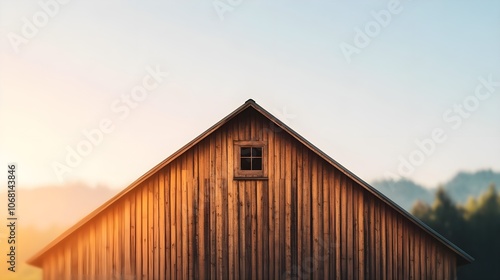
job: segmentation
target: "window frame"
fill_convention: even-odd
[[[234,179],[267,179],[268,174],[267,173],[267,143],[264,141],[250,140],[252,141],[245,141],[235,140],[233,144],[233,153],[234,159],[233,163],[234,169]],[[262,170],[241,170],[241,148],[243,147],[262,148]]]

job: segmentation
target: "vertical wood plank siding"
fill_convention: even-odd
[[[289,279],[295,277],[303,279],[456,279],[456,257],[453,252],[388,206],[253,109],[248,108],[107,208],[43,256],[44,279]],[[233,180],[233,142],[237,140],[255,140],[266,141],[268,145],[268,180]]]

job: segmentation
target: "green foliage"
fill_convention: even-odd
[[[421,201],[415,204],[412,210],[413,214],[439,233],[463,249],[474,257],[475,261],[471,264],[459,267],[458,272],[458,279],[500,279],[500,197],[497,192],[495,186],[492,183],[485,192],[477,199],[469,198],[465,206],[456,205],[443,188],[439,188],[436,194],[434,202],[431,207]]]

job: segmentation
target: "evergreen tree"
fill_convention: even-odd
[[[458,279],[500,279],[500,198],[494,185],[490,185],[487,191],[477,199],[469,198],[467,204],[463,207],[456,206],[452,200],[442,188],[437,190],[434,203],[430,206],[422,202],[417,202],[412,209],[413,214],[439,233],[463,249],[474,257],[475,261],[471,264],[459,267],[458,270]]]
[[[500,279],[500,224],[500,207],[499,198],[494,185],[490,185],[488,189],[484,194],[480,196],[476,203],[475,208],[466,208],[469,217],[468,222],[468,227],[470,239],[468,240],[467,249],[476,259],[474,263],[475,269],[470,269],[464,267],[461,274],[471,280],[480,273],[482,279]]]

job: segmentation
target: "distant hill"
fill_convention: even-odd
[[[0,279],[11,280],[17,279],[36,280],[42,279],[41,269],[28,265],[25,261],[74,224],[108,200],[120,190],[107,188],[103,186],[93,187],[80,182],[74,182],[63,185],[55,186],[42,186],[35,188],[19,188],[17,191],[17,211],[16,216],[18,217],[17,226],[17,240],[20,245],[17,248],[18,263],[15,274],[5,269],[0,270]],[[7,192],[1,191],[0,197],[5,198]],[[0,233],[5,235],[5,231],[3,228]]]
[[[477,197],[487,190],[488,186],[493,183],[500,192],[500,172],[496,172],[491,170],[482,170],[475,172],[460,172],[447,182],[441,185],[455,202],[464,205],[469,197]],[[410,180],[406,179],[394,180],[390,179],[388,180],[378,180],[371,183],[371,185],[395,202],[408,211],[410,211],[414,203],[418,200],[431,204],[434,199],[435,190],[440,186],[435,186],[431,189],[427,189],[422,186],[417,184]]]
[[[417,184],[410,180],[405,179],[395,180],[381,180],[373,182],[371,185],[395,202],[400,206],[409,211],[415,202],[419,200],[430,204],[433,200],[433,192]]]
[[[75,182],[64,185],[54,186],[43,186],[35,188],[19,188],[17,191],[18,202],[16,215],[21,226],[29,226],[41,229],[47,229],[51,227],[67,228],[74,224],[116,194],[119,190],[107,188],[103,186],[93,187],[80,182]],[[2,198],[6,197],[6,191],[0,192]]]
[[[495,172],[491,170],[484,170],[472,173],[468,172],[460,172],[448,182],[443,186],[448,193],[454,201],[459,203],[464,204],[470,196],[476,197],[480,194],[486,191],[489,185],[493,183],[495,184],[497,190],[500,191],[500,172]]]

